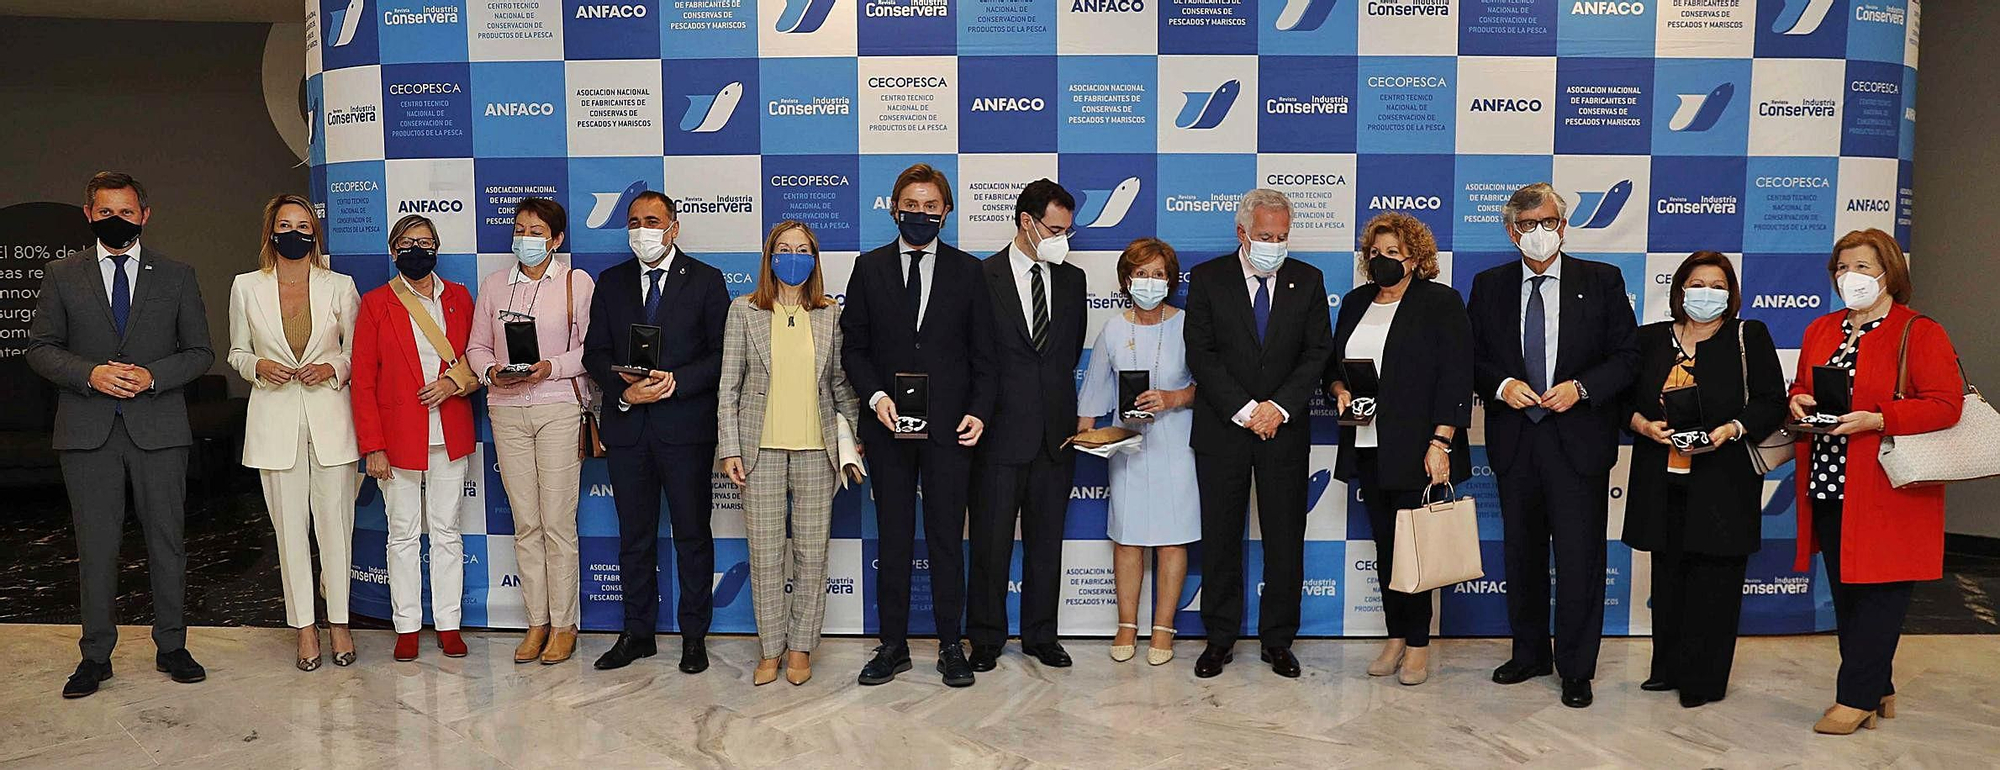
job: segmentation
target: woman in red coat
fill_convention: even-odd
[[[1893,659],[1915,581],[1941,578],[1944,534],[1944,489],[1940,486],[1893,488],[1877,457],[1882,437],[1925,433],[1948,428],[1958,421],[1964,393],[1955,351],[1942,326],[1908,308],[1911,287],[1906,259],[1894,238],[1878,229],[1850,232],[1836,243],[1828,267],[1847,310],[1816,319],[1805,331],[1790,407],[1794,419],[1818,411],[1812,373],[1815,366],[1834,366],[1851,370],[1851,407],[1830,435],[1807,435],[1798,445],[1798,571],[1808,571],[1815,551],[1823,553],[1834,601],[1841,656],[1836,703],[1814,727],[1820,733],[1847,734],[1894,716]],[[1896,398],[1899,352],[1908,328],[1908,388]]]
[[[388,523],[386,557],[397,640],[394,656],[399,662],[416,659],[422,618],[421,531],[429,529],[433,620],[441,650],[449,657],[463,657],[468,651],[459,633],[463,572],[459,511],[474,445],[472,408],[467,397],[479,384],[463,360],[475,306],[466,288],[434,274],[439,244],[434,225],[425,217],[410,214],[391,228],[390,243],[398,275],[362,297],[355,330],[351,388],[358,451],[365,459],[367,475],[379,481]]]

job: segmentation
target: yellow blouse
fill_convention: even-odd
[[[801,307],[774,303],[771,318],[771,377],[759,447],[769,449],[794,450],[821,450],[826,449],[821,429],[815,366],[815,349],[810,320],[810,311]]]

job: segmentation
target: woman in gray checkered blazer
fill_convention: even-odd
[[[858,464],[858,449],[849,463],[842,463],[842,444],[854,445],[851,430],[858,417],[858,401],[841,365],[840,307],[824,293],[818,241],[807,224],[788,220],[775,226],[765,241],[756,290],[730,304],[726,323],[718,421],[718,455],[732,481],[742,490],[750,559],[753,602],[763,652],[752,683],[762,685],[777,680],[780,654],[785,654],[786,679],[796,686],[810,679],[810,653],[818,644],[824,613],[826,564],[832,502],[843,464]],[[797,590],[786,592],[787,558]],[[788,501],[791,538],[787,541]]]

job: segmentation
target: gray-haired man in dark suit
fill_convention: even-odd
[[[87,696],[112,675],[109,659],[116,642],[115,604],[128,480],[146,540],[155,615],[156,669],[185,684],[203,680],[206,672],[185,650],[183,508],[188,450],[192,440],[182,388],[207,371],[214,358],[204,309],[193,269],[137,242],[150,213],[142,186],[128,175],[101,171],[86,186],[85,212],[98,241],[91,249],[47,265],[26,354],[30,366],[61,389],[53,435],[68,491],[79,552],[83,659],[63,690],[66,699]]]

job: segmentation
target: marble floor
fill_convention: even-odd
[[[1808,727],[1831,701],[1835,641],[1828,636],[1745,638],[1728,700],[1686,711],[1670,695],[1640,692],[1650,643],[1642,639],[1606,639],[1593,709],[1562,708],[1550,677],[1504,688],[1487,680],[1507,646],[1493,640],[1442,640],[1435,658],[1442,666],[1426,685],[1406,687],[1362,674],[1375,641],[1300,641],[1303,678],[1283,680],[1257,664],[1248,643],[1222,677],[1197,682],[1191,670],[1198,642],[1182,643],[1178,660],[1160,668],[1108,661],[1103,641],[1069,641],[1076,668],[1044,670],[1013,650],[971,689],[945,689],[925,661],[890,685],[862,689],[852,679],[870,649],[861,639],[827,639],[816,656],[816,677],[804,686],[749,686],[755,640],[735,636],[710,641],[715,665],[701,676],[675,670],[676,639],[661,637],[662,655],[617,672],[596,672],[588,664],[613,638],[590,634],[573,661],[553,667],[512,664],[513,633],[471,633],[471,657],[446,660],[428,645],[418,663],[391,663],[388,632],[358,632],[362,660],[353,668],[301,673],[289,667],[294,637],[285,629],[197,628],[189,647],[209,668],[205,684],[178,685],[153,671],[144,628],[127,628],[113,663],[118,674],[91,698],[64,702],[57,693],[74,660],[74,627],[14,624],[0,629],[0,656],[11,674],[0,685],[0,765],[38,768],[171,766],[283,768],[576,767],[922,767],[1077,768],[1482,767],[1991,767],[2000,748],[2000,636],[1914,636],[1905,639],[1898,661],[1900,718],[1851,737],[1817,736]]]

